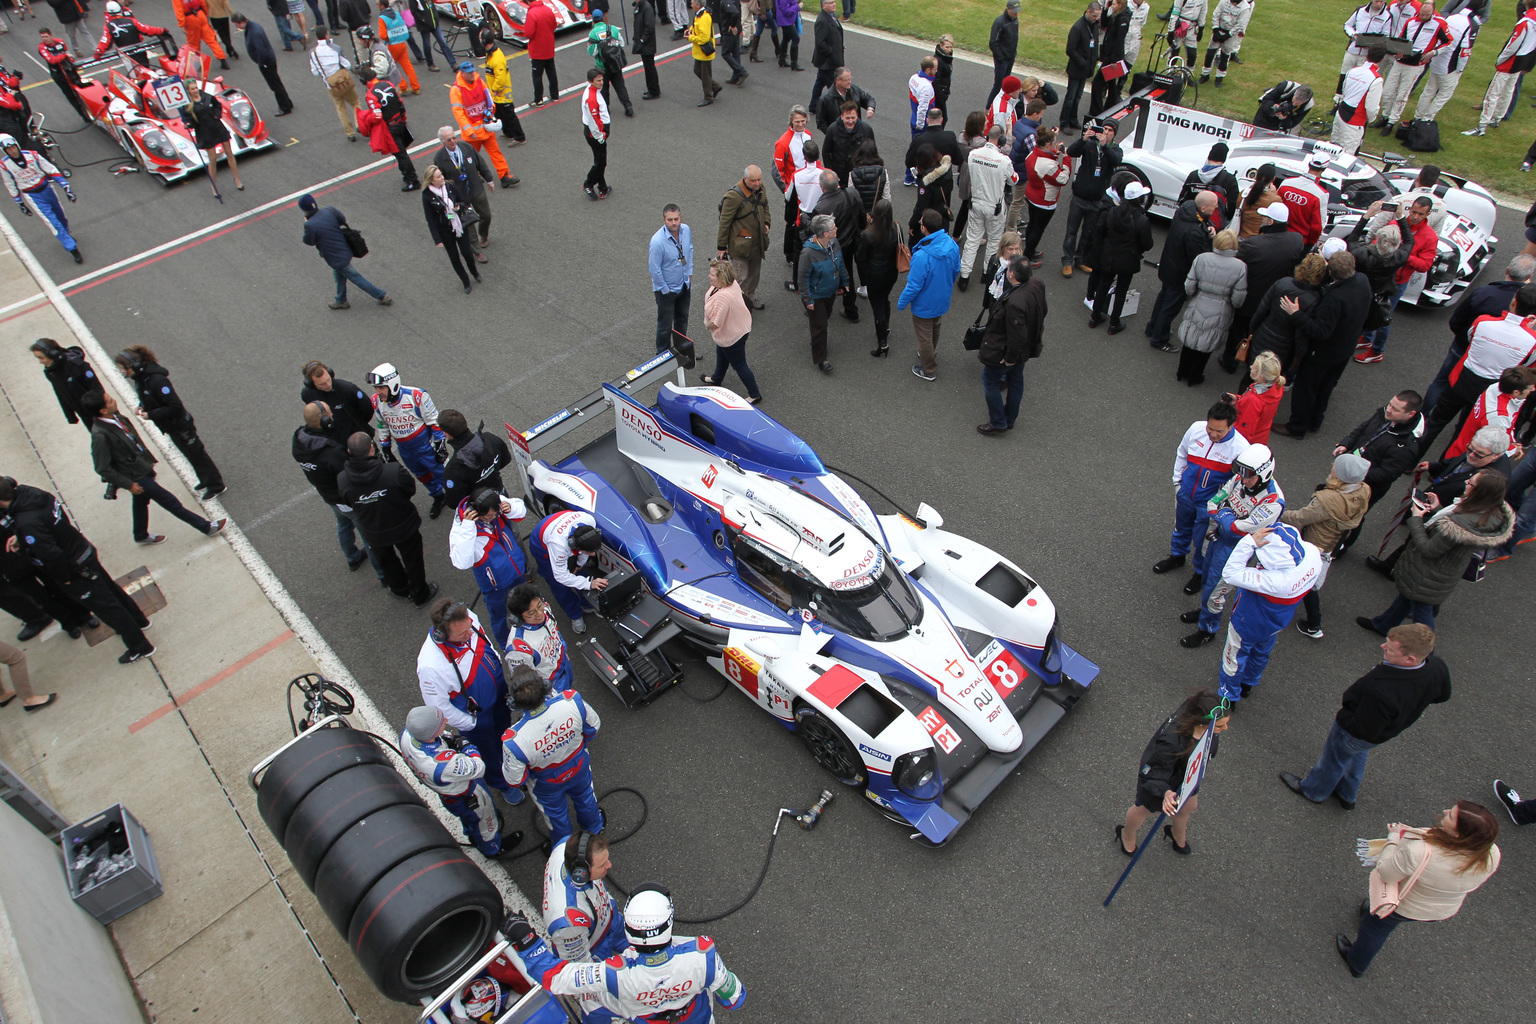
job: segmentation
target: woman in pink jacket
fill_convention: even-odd
[[[734,368],[745,386],[752,404],[758,404],[762,399],[755,377],[746,360],[746,342],[752,326],[752,318],[730,260],[711,260],[710,273],[710,287],[705,298],[705,321],[716,347],[716,364],[712,375],[700,377],[706,385],[721,385],[729,369]]]

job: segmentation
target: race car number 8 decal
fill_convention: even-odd
[[[986,665],[984,672],[1002,697],[1007,697],[1027,678],[1028,672],[1020,662],[1005,648],[1000,648],[997,656]]]

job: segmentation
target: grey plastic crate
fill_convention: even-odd
[[[103,925],[109,924],[162,894],[163,888],[148,832],[123,805],[119,804],[65,829],[60,833],[66,877],[71,898]],[[107,880],[82,890],[82,882],[72,865],[76,838],[84,845],[100,837],[115,823],[121,823],[133,861],[132,866]]]

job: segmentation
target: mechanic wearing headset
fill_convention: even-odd
[[[566,645],[548,606],[533,583],[527,582],[515,587],[506,600],[506,610],[513,627],[505,647],[504,660],[507,666],[527,665],[533,668],[556,690],[574,689],[573,673]]]
[[[35,209],[50,226],[63,247],[78,264],[83,262],[83,256],[69,230],[68,221],[52,187],[56,183],[72,204],[77,199],[68,181],[55,166],[35,151],[23,150],[11,134],[0,134],[0,174],[10,195],[24,214],[30,217]]]
[[[1196,421],[1188,428],[1176,451],[1173,480],[1176,490],[1176,515],[1169,556],[1152,566],[1155,573],[1162,574],[1184,565],[1194,539],[1202,541],[1207,531],[1206,503],[1231,476],[1233,462],[1248,446],[1247,440],[1235,429],[1236,407],[1223,398],[1209,409],[1205,420]],[[1204,561],[1201,546],[1195,547],[1193,568],[1203,576]]]
[[[628,942],[615,901],[602,881],[609,871],[611,863],[607,838],[578,829],[566,840],[554,845],[545,868],[543,910],[547,931],[560,959],[568,961],[604,961],[625,951]]]
[[[497,752],[502,734],[512,719],[507,704],[507,686],[497,651],[466,603],[443,597],[432,606],[430,614],[431,628],[417,658],[417,677],[424,703],[441,711],[446,721],[479,750]],[[503,793],[512,804],[520,802],[524,795],[516,788],[522,779],[512,782],[503,777],[501,758],[485,758],[485,784]]]
[[[136,412],[140,418],[151,421],[172,440],[194,469],[198,482],[195,488],[202,491],[201,497],[205,502],[224,492],[226,488],[222,475],[197,433],[195,420],[182,403],[169,379],[167,370],[157,362],[155,352],[142,345],[134,345],[115,356],[115,362],[134,383],[140,400]]]
[[[541,574],[549,584],[557,602],[570,619],[574,633],[586,633],[582,592],[604,590],[609,582],[603,578],[595,578],[599,572],[596,556],[602,545],[602,536],[591,513],[577,510],[566,510],[546,517],[536,526],[530,539],[530,546]]]
[[[503,850],[499,813],[495,808],[491,792],[484,780],[486,764],[479,750],[462,736],[444,734],[447,724],[443,711],[435,707],[419,706],[409,712],[400,738],[399,749],[415,775],[427,787],[437,793],[444,807],[460,819],[465,835],[482,854],[488,857],[498,856]],[[505,846],[509,851],[521,840],[522,832],[508,834]]]
[[[171,38],[169,30],[144,24],[138,21],[131,10],[123,7],[115,0],[108,0],[104,9],[104,30],[93,56],[100,57],[110,48],[117,49],[121,53],[122,48],[140,44],[146,36]],[[133,59],[145,67],[152,67],[146,52],[139,52],[132,55]]]
[[[673,905],[667,889],[647,882],[628,899],[624,914],[624,929],[631,948],[601,963],[572,963],[550,951],[520,912],[508,915],[501,927],[528,973],[553,994],[579,996],[584,1020],[686,1021],[690,1024],[711,1024],[715,1002],[728,1011],[739,1008],[745,1000],[745,988],[724,963],[710,937],[687,938],[673,935]]]
[[[1181,639],[1180,644],[1187,648],[1199,647],[1211,641],[1219,630],[1222,614],[1230,588],[1222,582],[1222,570],[1236,543],[1244,537],[1277,522],[1285,507],[1284,493],[1274,479],[1274,458],[1268,445],[1252,444],[1235,459],[1233,476],[1206,504],[1210,525],[1204,558],[1205,571],[1191,579],[1185,589],[1190,593],[1198,584],[1201,596],[1200,608],[1180,615],[1181,623],[1200,623],[1195,632]]]
[[[392,363],[382,363],[370,372],[367,379],[374,392],[372,403],[375,413],[375,425],[381,453],[386,460],[396,458],[426,486],[433,499],[428,518],[437,519],[445,504],[443,463],[448,455],[446,433],[438,426],[438,412],[429,394],[422,389],[402,386],[398,372]],[[392,442],[398,442],[398,452],[391,452]]]
[[[1280,632],[1293,620],[1297,606],[1318,582],[1323,562],[1316,546],[1303,540],[1297,528],[1282,523],[1241,538],[1221,571],[1224,582],[1241,590],[1234,604],[1219,671],[1221,696],[1235,703],[1261,682],[1262,674]],[[1257,554],[1259,565],[1250,568],[1247,563]]]
[[[511,672],[509,702],[521,715],[503,734],[500,772],[508,789],[530,781],[532,793],[549,824],[551,844],[558,844],[572,834],[567,801],[575,802],[578,825],[593,834],[602,832],[604,821],[593,787],[587,741],[600,730],[600,717],[575,690],[552,692],[547,682],[533,669],[521,664]],[[512,802],[520,802],[523,794],[515,790]]]
[[[525,517],[525,505],[520,499],[508,499],[492,488],[481,488],[461,501],[457,507],[449,536],[449,556],[455,568],[472,570],[479,588],[485,599],[493,633],[504,650],[508,645],[507,602],[512,590],[527,578],[528,570],[527,558],[513,530],[513,523]]]

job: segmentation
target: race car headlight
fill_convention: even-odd
[[[942,792],[942,782],[932,748],[902,754],[894,763],[892,771],[892,780],[902,793],[919,800],[936,800]]]
[[[587,8],[586,0],[570,0],[570,6],[575,10],[585,12]]]
[[[1455,278],[1460,262],[1458,253],[1455,249],[1443,250],[1439,253],[1435,262],[1428,271],[1426,279],[1426,287],[1434,287],[1448,283]]]
[[[230,105],[230,111],[240,132],[248,135],[255,129],[255,111],[249,101],[241,99],[233,101]]]
[[[503,5],[507,13],[511,19],[521,24],[526,21],[527,9],[524,4],[515,2],[508,2]]]
[[[139,140],[148,151],[164,159],[173,161],[179,159],[178,152],[173,143],[165,133],[157,129],[152,129],[139,134]]]

